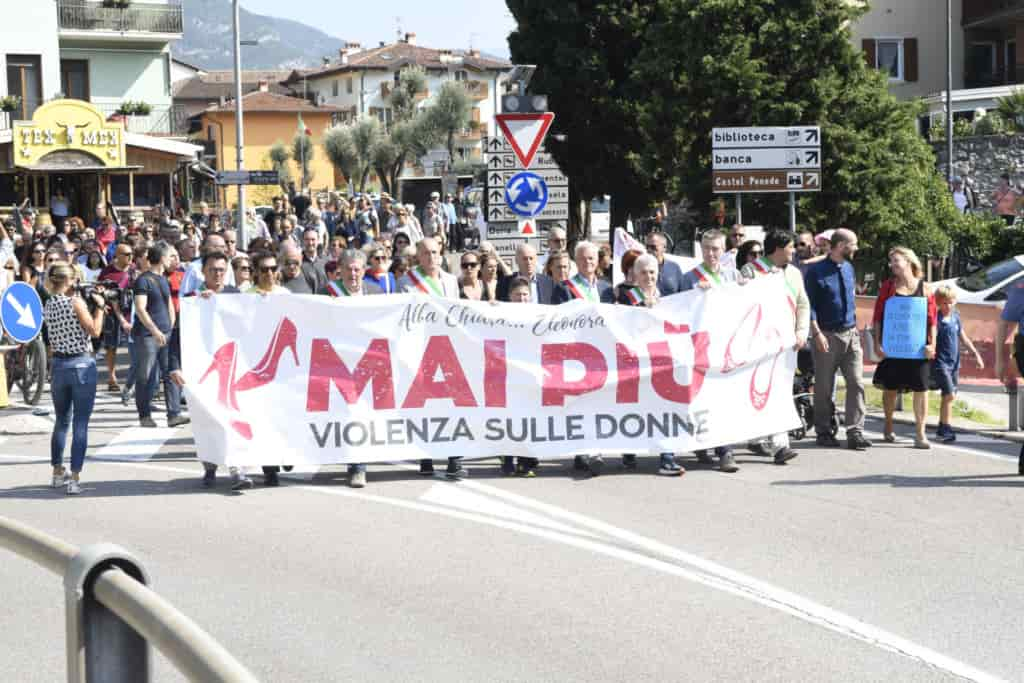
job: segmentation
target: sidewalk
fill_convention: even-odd
[[[955,429],[974,432],[994,438],[999,438],[1024,443],[1024,431],[1009,432],[1008,428],[1009,420],[1009,395],[1003,385],[973,384],[960,386],[956,402],[966,404],[969,410],[974,410],[986,413],[996,424],[975,421],[960,416],[955,402],[953,412],[952,425]],[[914,424],[911,394],[905,394],[903,401],[905,410],[896,412],[894,416],[895,421],[902,424]],[[882,407],[871,405],[870,400],[867,411],[870,416],[881,419],[883,415]],[[934,428],[938,423],[938,413],[930,409],[927,424]],[[871,376],[865,374],[865,385],[871,387]],[[929,396],[938,396],[938,391],[929,392]],[[1019,400],[1024,400],[1024,391],[1021,391]],[[836,385],[842,387],[841,377]]]

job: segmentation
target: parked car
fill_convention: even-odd
[[[977,304],[999,306],[1006,300],[1009,288],[1018,285],[1024,285],[1024,255],[1018,255],[1012,258],[979,269],[959,278],[934,283],[934,285],[949,285],[956,292],[958,303]]]

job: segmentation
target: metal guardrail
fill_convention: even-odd
[[[153,645],[183,674],[193,680],[217,682],[250,683],[256,681],[255,677],[206,632],[148,587],[148,577],[138,561],[124,549],[112,544],[100,544],[79,548],[8,518],[0,517],[0,546],[63,577],[66,597],[67,677],[69,683],[138,683],[150,680],[149,644]]]
[[[183,34],[183,11],[181,4],[149,4],[135,3],[124,8],[103,6],[100,2],[88,2],[84,0],[58,0],[58,23],[59,29],[71,30],[156,33],[161,34]]]

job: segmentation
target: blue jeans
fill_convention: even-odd
[[[150,406],[158,386],[158,381],[163,380],[167,413],[169,419],[180,414],[180,388],[169,379],[169,345],[159,346],[152,336],[135,336],[133,340],[135,347],[137,364],[136,371],[136,389],[135,398],[137,411],[140,418],[151,417]]]
[[[124,386],[124,391],[129,392],[135,386],[136,380],[136,369],[137,363],[135,350],[136,346],[133,336],[129,334],[128,337],[127,346],[129,354],[130,364],[127,377]]]
[[[88,425],[94,407],[97,385],[97,371],[95,359],[87,354],[70,358],[53,358],[51,390],[56,416],[55,424],[51,439],[51,463],[55,468],[62,464],[68,429],[72,427],[71,472],[81,472],[88,443]]]

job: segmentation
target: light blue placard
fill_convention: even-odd
[[[882,349],[887,357],[907,359],[924,359],[927,336],[927,299],[923,297],[897,297],[888,298],[885,305],[883,324]]]

